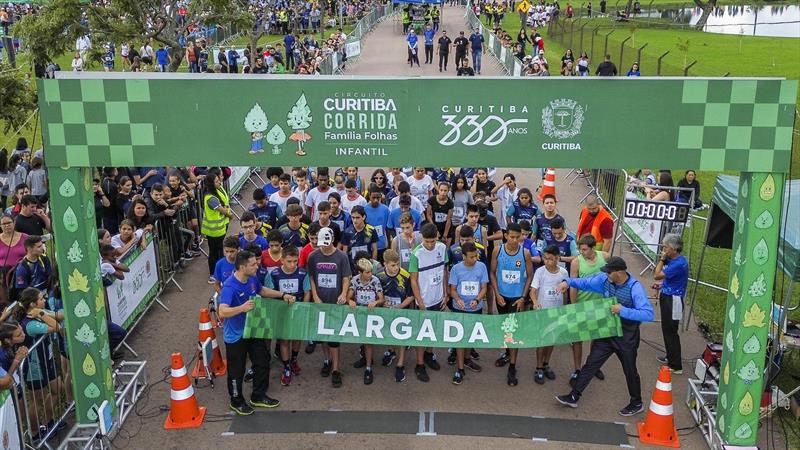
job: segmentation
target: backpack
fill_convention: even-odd
[[[20,293],[24,288],[21,289],[16,287],[16,274],[18,267],[23,267],[26,273],[26,277],[30,276],[31,265],[24,256],[20,261],[11,268],[5,275],[4,283],[7,288],[8,295],[8,299],[10,302],[18,299]],[[42,256],[39,260],[42,264],[45,270],[49,272],[51,268],[50,265],[49,260],[46,256]]]

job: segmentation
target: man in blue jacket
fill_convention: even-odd
[[[562,405],[576,408],[581,395],[602,365],[614,354],[619,358],[624,372],[631,402],[618,413],[623,416],[632,416],[644,411],[642,400],[640,379],[636,365],[636,360],[640,337],[639,329],[640,323],[653,321],[654,312],[642,284],[627,272],[627,265],[621,257],[610,257],[600,273],[586,278],[570,278],[558,285],[558,289],[562,292],[574,287],[580,290],[601,293],[606,297],[616,297],[618,303],[611,306],[611,312],[620,316],[623,333],[621,337],[612,337],[594,340],[588,357],[570,393],[555,398]]]
[[[425,53],[425,64],[432,64],[433,60],[433,52],[434,44],[433,40],[434,38],[435,32],[431,24],[427,24],[424,31]]]

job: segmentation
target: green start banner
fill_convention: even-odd
[[[441,347],[496,348],[529,348],[563,344],[622,335],[619,317],[610,313],[610,306],[617,301],[613,298],[583,302],[560,307],[503,315],[492,315],[385,308],[350,307],[345,305],[298,303],[291,305],[279,300],[258,298],[254,309],[247,313],[244,336],[251,338],[275,338],[293,340],[331,341],[347,343]]]
[[[381,78],[226,75],[135,74],[135,80],[122,73],[62,72],[56,80],[39,80],[39,102],[49,165],[66,167],[187,165],[192,164],[236,166],[356,166],[379,167],[405,166],[411,161],[425,167],[466,166],[598,168],[656,167],[720,171],[787,172],[789,165],[798,80],[763,79],[575,78]]]

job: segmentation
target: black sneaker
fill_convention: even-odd
[[[373,383],[373,372],[370,368],[364,371],[364,376],[363,380],[365,385],[369,385]]]
[[[579,370],[575,370],[570,376],[569,382],[570,386],[574,388],[575,385],[577,381],[580,372]]]
[[[353,367],[359,369],[357,368],[362,368],[366,367],[366,361],[365,357],[362,356],[362,357],[357,360],[357,361],[353,363]]]
[[[450,349],[447,360],[448,365],[455,365],[457,359],[456,350],[454,349]]]
[[[455,371],[452,380],[453,385],[458,385],[462,384],[464,375],[463,371],[459,369]]]
[[[392,350],[387,350],[384,354],[381,364],[385,367],[386,367],[390,366],[392,362],[396,359],[396,353]]]
[[[331,375],[332,382],[332,386],[335,388],[340,388],[342,385],[342,375],[340,371],[333,371]]]
[[[327,377],[331,375],[331,369],[332,371],[331,362],[329,361],[324,361],[320,373],[322,377]]]
[[[201,253],[201,248],[199,244],[200,243],[195,242],[190,246],[191,251]]]
[[[279,345],[276,345],[274,351],[273,355],[277,361],[282,361],[283,358],[282,357]]]
[[[545,377],[544,370],[540,368],[537,368],[534,374],[534,381],[538,384],[544,384],[545,380]]]
[[[310,354],[314,353],[317,344],[313,341],[309,341],[305,348],[305,352],[306,354]]]
[[[498,367],[503,367],[509,363],[510,361],[509,356],[507,352],[503,352],[500,356],[495,362],[495,366]]]
[[[573,408],[578,408],[578,399],[571,394],[557,396],[555,397],[558,402],[563,405]]]
[[[518,380],[516,374],[516,368],[514,367],[509,367],[507,375],[507,384],[510,386],[517,386],[518,382]]]
[[[397,366],[395,372],[395,381],[399,383],[405,381],[406,377],[405,375],[405,371],[403,366]]]
[[[549,365],[545,365],[543,369],[545,377],[550,380],[555,380],[556,376],[552,369],[551,369]]]
[[[280,405],[280,401],[276,399],[271,398],[265,395],[264,397],[257,397],[251,398],[250,402],[249,402],[251,406],[265,408],[274,408]]]
[[[471,349],[470,354],[471,359],[475,360],[479,360],[480,359],[480,355],[475,349]]]
[[[195,256],[191,253],[189,252],[185,252],[181,255],[181,259],[182,259],[185,261],[191,261],[194,257]]]
[[[640,413],[644,411],[644,407],[642,402],[637,402],[635,403],[631,403],[624,408],[619,411],[619,415],[626,417],[633,416]]]
[[[658,358],[657,356],[657,361],[662,364],[668,364],[668,360],[666,356],[659,356]]]
[[[424,363],[430,368],[437,371],[440,370],[440,365],[436,359],[436,355],[432,352],[425,352],[424,355]]]
[[[250,382],[253,380],[254,376],[254,372],[252,368],[248,368],[244,377],[244,382]]]
[[[241,405],[229,404],[229,408],[237,414],[237,415],[244,416],[250,415],[254,413],[253,407],[246,403],[242,403]]]
[[[605,376],[603,372],[599,369],[598,369],[595,375],[596,378],[601,381],[605,379]]]
[[[466,359],[464,363],[465,367],[475,372],[481,372],[482,368],[480,365],[471,359]]]
[[[415,368],[415,373],[419,381],[426,382],[428,382],[430,379],[427,373],[426,369],[424,365],[417,365]]]

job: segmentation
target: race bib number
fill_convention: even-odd
[[[431,280],[433,285],[440,284],[441,284],[443,280],[443,274],[442,272],[438,272],[432,276]]]
[[[397,306],[401,304],[402,299],[399,297],[384,296],[386,301],[389,306]]]
[[[356,294],[356,299],[358,304],[365,305],[375,301],[375,292],[367,290],[359,290]]]
[[[384,227],[381,225],[377,225],[379,226],[375,226],[374,228],[378,237],[383,237],[384,235]]]
[[[460,295],[466,297],[473,297],[473,298],[477,296],[479,292],[479,282],[475,281],[465,281],[460,284]]]
[[[509,284],[516,284],[520,283],[521,275],[519,271],[507,270],[501,270],[501,276],[502,282]]]
[[[446,222],[447,218],[447,214],[445,213],[439,212],[435,212],[434,215],[434,221],[438,223]]]
[[[419,193],[414,196],[418,199],[418,200],[424,204],[427,201],[428,197],[427,193],[425,192],[421,193]]]
[[[459,218],[463,218],[465,214],[465,212],[464,208],[459,206],[460,207],[454,207],[453,214],[454,217]]]
[[[355,258],[357,253],[361,252],[362,251],[368,251],[368,246],[355,246],[351,248],[351,256],[354,260]]]
[[[401,260],[402,262],[406,262],[410,261],[410,254],[411,250],[409,249],[404,249],[400,251]]]
[[[298,281],[300,280],[294,279],[284,279],[279,281],[279,290],[284,293],[294,293],[298,292]]]
[[[337,289],[337,278],[335,274],[318,274],[317,280],[318,284],[321,288]]]

